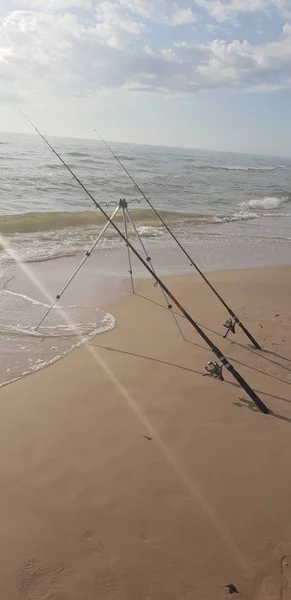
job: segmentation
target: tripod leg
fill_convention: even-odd
[[[129,208],[125,208],[127,214],[134,231],[139,241],[145,255],[147,262],[149,262],[154,273],[155,273],[155,270],[151,260],[151,258],[148,253],[143,241],[140,235],[133,219],[128,209]],[[174,320],[184,342],[186,340],[181,327],[175,314],[172,310],[172,307],[166,294],[162,288],[160,287],[161,292],[165,300],[167,306],[171,311]]]
[[[107,230],[111,223],[114,218],[120,209],[119,205],[113,213],[110,219],[106,224],[91,247],[86,253],[80,264],[71,276],[62,289],[60,293],[58,293],[54,301],[48,309],[40,321],[35,328],[36,331],[41,326],[44,321],[56,304],[60,299],[70,284],[76,276],[84,264],[91,255],[93,251]]]
[[[132,263],[130,249],[128,245],[127,246],[128,259],[129,267],[129,272],[131,280],[132,293],[135,294],[133,277]],[[123,214],[124,227],[125,231],[125,236],[128,241],[128,233],[126,217],[125,208],[122,208]]]

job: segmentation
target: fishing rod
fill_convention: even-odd
[[[173,294],[150,266],[148,261],[143,258],[136,249],[129,241],[118,227],[115,222],[110,219],[106,212],[66,162],[45,137],[22,111],[20,111],[24,117],[38,134],[76,181],[93,203],[96,208],[101,212],[107,221],[109,221],[119,236],[128,246],[132,252],[143,265],[157,283],[180,311],[185,318],[192,326],[208,346],[221,363],[221,365],[213,362],[208,363],[206,369],[209,374],[223,380],[222,372],[223,366],[227,369],[233,377],[253,401],[261,412],[265,414],[271,414],[268,408],[263,402],[245,380],[238,372],[223,354],[213,343],[203,330],[195,321],[179,302]]]
[[[106,141],[102,137],[95,128],[95,131],[102,142],[104,143],[108,150],[131,180],[134,185],[153,211],[165,228],[190,262],[190,266],[194,267],[215,295],[226,309],[232,318],[225,321],[224,325],[228,332],[222,337],[226,338],[229,332],[235,333],[235,326],[238,325],[253,344],[256,349],[261,350],[261,346],[259,344],[248,330],[234,312],[225,301],[198,266],[191,257],[184,247],[170,228],[166,223],[160,213],[155,208],[149,199],[140,187],[134,178],[125,166]]]

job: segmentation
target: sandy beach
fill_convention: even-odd
[[[179,316],[179,321],[187,341],[183,341],[158,289],[148,280],[139,281],[136,295],[125,296],[107,309],[116,319],[116,329],[98,336],[88,345],[77,349],[57,363],[0,390],[1,415],[0,450],[1,493],[0,498],[0,600],[215,600],[236,597],[246,600],[287,600],[291,598],[291,445],[290,441],[291,421],[291,267],[211,273],[209,277],[235,310],[262,346],[262,351],[254,351],[241,331],[223,340],[226,312],[201,280],[194,276],[166,278],[167,284],[206,332],[272,411],[270,416],[262,415],[226,371],[224,383],[203,375],[206,363],[214,357],[194,330]]]

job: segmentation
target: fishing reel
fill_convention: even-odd
[[[234,334],[236,333],[235,329],[236,321],[230,318],[226,320],[223,325],[227,330],[224,336],[223,337],[224,339],[227,338],[227,337],[230,332]]]
[[[207,372],[202,376],[211,376],[211,377],[219,379],[220,381],[224,381],[224,378],[222,373],[223,365],[219,365],[218,363],[213,361],[209,361],[206,366],[205,368]]]

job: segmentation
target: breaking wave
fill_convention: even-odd
[[[105,218],[99,211],[85,212],[42,212],[0,216],[0,234],[4,235],[0,243],[1,258],[9,264],[12,260],[6,246],[11,245],[14,250],[24,262],[40,262],[60,258],[71,257],[87,251],[93,244],[105,223]],[[291,214],[287,207],[289,201],[291,205],[291,195],[286,195],[252,199],[247,201],[211,214],[206,212],[194,213],[163,210],[159,213],[168,226],[180,236],[188,235],[200,231],[205,230],[208,226],[233,222],[275,217],[290,218]],[[131,209],[131,214],[141,237],[150,240],[161,239],[162,244],[168,239],[167,232],[152,210],[144,208],[140,209]],[[106,249],[116,248],[120,241],[118,234],[111,225],[99,241],[99,247]],[[121,210],[114,218],[123,231],[123,218]],[[129,238],[134,242],[134,233],[129,225]],[[107,211],[112,214],[115,206]]]
[[[290,196],[284,196],[282,197],[266,197],[259,199],[254,199],[247,202],[241,204],[242,207],[245,208],[261,210],[272,210],[276,209],[290,201]]]
[[[270,213],[258,213],[247,211],[242,211],[234,213],[230,215],[220,216],[215,217],[214,219],[216,223],[225,223],[239,221],[245,221],[257,219],[261,218],[262,216],[270,218],[281,216],[279,217],[290,217],[291,213],[282,213],[278,214]]]
[[[75,227],[84,227],[104,224],[105,220],[104,216],[99,212],[91,212],[39,212],[0,216],[0,233],[5,234],[22,233],[43,232],[51,230],[58,230]],[[193,220],[200,221],[208,217],[205,215],[190,213],[182,213],[170,211],[160,211],[161,216],[171,222],[179,218],[185,220]],[[134,220],[141,223],[150,224],[157,221],[151,210],[145,209],[132,209],[131,213]],[[115,218],[115,220],[122,222],[122,215],[120,212]]]
[[[76,228],[88,229],[105,224],[105,217],[99,212],[87,211],[85,212],[33,212],[21,214],[7,215],[0,216],[0,233],[5,234],[26,234],[40,232],[47,236],[46,232]],[[235,211],[231,214],[222,216],[232,219],[240,217],[242,221],[247,218],[256,218],[256,214],[252,211],[257,210],[257,217],[268,216],[268,211],[276,210],[290,202],[291,204],[291,195],[286,195],[281,197],[268,197],[252,199],[239,205],[240,211]],[[220,215],[216,216],[205,213],[194,213],[162,210],[160,213],[161,217],[169,224],[210,224],[216,222]],[[146,209],[131,209],[131,215],[140,228],[141,234],[145,237],[157,237],[161,235],[161,230],[154,227],[156,224],[161,225],[157,218],[151,210]],[[123,219],[121,211],[115,216],[115,221],[121,223]],[[107,213],[112,214],[114,207]],[[115,233],[111,228],[109,232]]]
[[[275,210],[291,201],[291,196],[285,196],[283,197],[268,197],[249,200],[248,202],[244,202],[239,205],[242,210],[232,213],[234,214],[216,216],[214,221],[222,223],[226,222],[243,221],[257,219],[264,217],[270,218],[277,217],[290,217],[291,213],[280,213]],[[268,212],[273,211],[275,212]]]
[[[141,237],[146,238],[152,238],[161,237],[163,236],[163,232],[161,229],[155,228],[151,226],[140,226],[138,229],[138,231]]]

